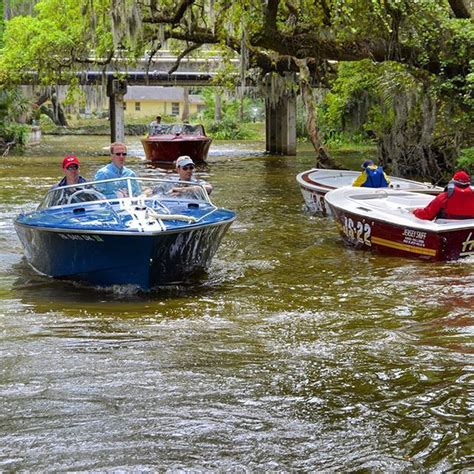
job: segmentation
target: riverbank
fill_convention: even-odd
[[[205,121],[201,122],[204,126],[207,135],[213,139],[236,140],[265,140],[265,122],[248,122],[242,123],[225,119],[221,121]],[[43,134],[58,135],[87,135],[106,136],[110,135],[110,123],[108,118],[91,118],[87,119],[79,118],[69,118],[69,125],[65,127],[58,126],[46,118],[40,122]],[[149,120],[143,119],[130,119],[125,120],[125,135],[132,136],[142,136],[148,134],[148,126]],[[192,120],[191,123],[199,123],[199,120]],[[171,119],[164,123],[173,123]],[[176,118],[176,123],[182,122]]]
[[[54,125],[48,125],[42,129],[43,134],[48,135],[85,135],[106,136],[110,136],[110,125],[108,121],[104,123],[95,123],[87,125],[83,124],[76,126],[62,127]],[[125,134],[128,135],[139,136],[147,134],[147,126],[142,124],[125,124]]]

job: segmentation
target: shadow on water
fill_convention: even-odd
[[[228,283],[219,271],[215,274],[203,271],[183,283],[158,286],[146,291],[132,285],[115,285],[108,287],[97,287],[76,281],[56,279],[36,273],[27,262],[23,256],[20,262],[13,264],[10,269],[11,274],[16,276],[12,283],[11,290],[14,297],[22,301],[23,305],[34,306],[36,311],[40,313],[58,309],[63,310],[67,308],[82,308],[86,310],[89,306],[93,306],[99,301],[103,301],[111,311],[120,307],[125,303],[135,307],[138,312],[142,303],[172,300],[185,298],[190,299],[196,299],[208,297],[225,290]]]

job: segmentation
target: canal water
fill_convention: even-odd
[[[48,188],[61,178],[60,160],[67,153],[78,153],[84,176],[90,179],[98,168],[108,162],[106,137],[46,137],[38,148],[0,159],[0,328],[1,373],[0,378],[0,471],[301,471],[456,471],[474,469],[474,353],[473,338],[474,260],[445,263],[428,263],[349,250],[342,244],[331,219],[308,216],[295,180],[296,174],[315,165],[312,152],[304,147],[297,157],[265,156],[262,143],[213,143],[207,167],[201,170],[214,185],[213,202],[236,211],[238,216],[221,245],[205,278],[192,285],[157,289],[145,294],[127,286],[101,290],[37,276],[26,263],[11,220],[22,210],[33,209]],[[139,139],[130,139],[127,165],[142,175],[152,176],[157,171],[146,166]],[[347,152],[339,157],[354,170],[365,156]]]

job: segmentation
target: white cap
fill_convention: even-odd
[[[190,164],[194,165],[194,163],[192,159],[187,155],[182,155],[184,156],[180,156],[176,161],[176,166],[179,167],[183,167]]]

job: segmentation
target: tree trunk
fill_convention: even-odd
[[[6,142],[2,139],[0,139],[0,153],[2,157],[6,157],[9,153],[10,149],[16,145],[16,141],[8,142]]]
[[[35,104],[39,108],[41,112],[48,116],[56,125],[61,126],[67,127],[68,123],[63,109],[59,100],[58,100],[56,92],[54,87],[47,87],[43,92],[38,98]],[[52,104],[52,109],[42,104],[50,100]]]
[[[316,152],[316,167],[321,168],[328,168],[343,169],[340,165],[336,163],[326,150],[320,137],[317,121],[316,101],[314,97],[313,90],[311,86],[310,75],[306,60],[295,59],[300,69],[300,88],[303,100],[306,110],[306,127],[312,144]]]
[[[61,126],[67,127],[68,123],[63,109],[59,101],[55,90],[51,95],[51,100],[53,108],[55,120],[55,124]]]

